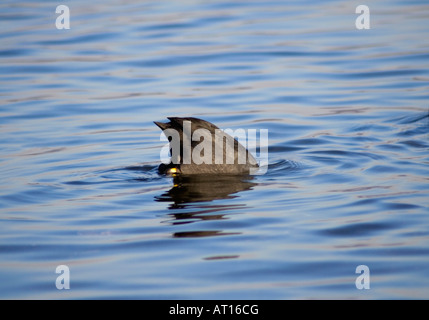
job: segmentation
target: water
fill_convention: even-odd
[[[371,1],[370,30],[357,30],[355,9],[361,2],[253,1],[91,1],[63,2],[70,7],[70,30],[56,30],[56,1],[3,1],[0,5],[0,221],[0,299],[127,298],[150,299],[429,299],[429,213],[428,209],[429,149],[429,52],[428,31],[429,5],[424,1]],[[164,121],[167,116],[194,116],[208,120],[222,128],[269,129],[269,167],[266,174],[245,179],[218,178],[213,181],[189,181],[177,186],[171,178],[157,175],[161,147],[160,131],[151,121]],[[61,264],[70,268],[70,290],[57,290],[55,269]],[[355,283],[359,264],[370,269],[370,289],[357,290]]]

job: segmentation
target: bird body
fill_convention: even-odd
[[[259,167],[257,161],[246,148],[231,136],[210,122],[201,119],[190,117],[181,118],[177,117],[167,117],[171,121],[167,123],[154,122],[164,133],[169,140],[170,151],[171,155],[171,162],[167,164],[163,163],[159,166],[159,172],[167,174],[177,175],[181,174],[185,175],[198,174],[248,174]]]

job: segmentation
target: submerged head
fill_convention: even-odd
[[[165,174],[177,175],[202,174],[248,174],[257,169],[258,165],[255,159],[247,149],[231,136],[226,133],[213,124],[201,119],[190,117],[185,118],[173,117],[167,117],[171,121],[166,123],[154,122],[164,133],[168,137],[171,157],[171,162],[167,164],[163,163],[159,166],[159,172]]]

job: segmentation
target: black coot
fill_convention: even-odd
[[[167,123],[154,122],[166,135],[170,142],[170,151],[172,154],[172,161],[168,164],[162,163],[159,167],[159,172],[163,174],[182,175],[207,174],[251,174],[253,170],[257,171],[258,165],[255,159],[248,150],[236,140],[213,124],[207,121],[201,119],[190,117],[181,118],[177,117],[167,117],[171,121]],[[195,160],[192,156],[195,147],[201,150],[196,150],[198,155],[202,155],[205,160],[201,163],[194,163],[202,160]],[[211,141],[212,146],[211,152],[200,146],[203,141]],[[166,129],[174,129],[177,134],[173,135]],[[204,152],[208,152],[205,158]],[[176,145],[180,141],[180,146]],[[193,141],[193,138],[198,141]]]

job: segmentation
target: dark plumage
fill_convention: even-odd
[[[211,123],[201,119],[190,117],[185,118],[173,117],[167,117],[171,121],[167,123],[153,122],[168,136],[168,129],[173,129],[178,132],[180,139],[180,154],[176,153],[176,157],[168,164],[162,163],[159,167],[159,173],[177,175],[181,174],[185,175],[196,174],[247,174],[252,173],[252,170],[257,170],[258,165],[254,157],[240,143]],[[212,142],[212,149],[210,162],[198,164],[194,162],[194,158],[189,159],[187,155],[193,154],[194,148],[199,147],[201,141],[209,141],[210,137]],[[220,162],[216,163],[215,154],[216,148],[221,148],[223,157]],[[191,139],[197,129],[206,129],[200,130],[196,133],[203,133],[201,140],[195,141]],[[169,136],[170,146],[170,152],[173,148],[174,137]],[[209,151],[206,157],[210,157]],[[243,157],[239,159],[239,154]],[[183,126],[186,121],[186,127]],[[205,151],[200,153],[204,155]],[[188,130],[190,122],[190,130]]]

